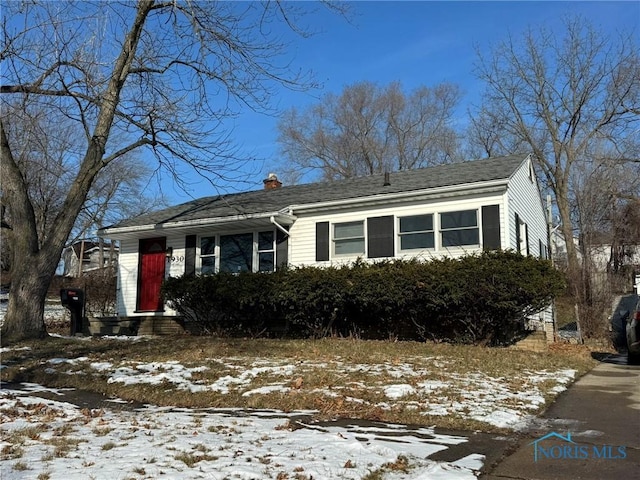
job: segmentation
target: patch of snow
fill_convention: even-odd
[[[247,391],[242,394],[243,397],[245,397],[257,394],[267,394],[275,392],[286,393],[292,389],[281,384],[276,384],[274,385],[270,385]]]
[[[384,388],[385,396],[391,399],[398,399],[411,394],[415,393],[415,389],[411,385],[407,384],[398,384],[396,385],[389,385]]]

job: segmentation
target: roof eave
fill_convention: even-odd
[[[505,191],[510,179],[506,178],[497,180],[480,182],[410,191],[387,194],[383,193],[370,196],[306,204],[292,205],[290,211],[297,213],[313,213],[317,211],[330,211],[343,208],[350,208],[362,206],[390,205],[391,204],[405,202],[408,200],[432,200],[438,198],[450,198],[456,196],[461,196],[491,193],[496,193]]]
[[[98,231],[98,236],[115,239],[121,239],[131,237],[132,235],[163,231],[168,231],[193,227],[222,226],[226,224],[233,224],[241,221],[265,219],[269,222],[272,216],[280,223],[284,225],[289,225],[293,224],[296,218],[295,216],[281,211],[272,211],[253,214],[246,214],[222,217],[205,218],[183,221],[176,221],[153,224],[140,225],[123,227],[107,227]]]

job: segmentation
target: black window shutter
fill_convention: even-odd
[[[367,232],[368,258],[394,257],[394,216],[371,217],[367,219]]]
[[[499,205],[488,205],[482,207],[482,241],[484,250],[497,250],[501,248],[500,227],[500,214]]]
[[[284,266],[288,265],[288,240],[289,236],[285,234],[285,233],[278,229],[276,232],[276,268],[280,266]]]
[[[522,253],[521,250],[520,226],[520,221],[519,216],[516,212],[515,214],[515,218],[516,242],[516,250],[518,253]]]
[[[528,225],[526,224],[524,225],[525,229],[525,234],[526,250],[526,254],[527,256],[530,255],[529,238],[528,229]]]
[[[196,252],[197,236],[195,235],[189,235],[185,237],[185,276],[191,276],[195,275]]]
[[[329,261],[329,222],[317,222],[316,225],[316,261]]]

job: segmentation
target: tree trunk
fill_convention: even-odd
[[[2,327],[2,344],[5,345],[26,339],[37,338],[43,338],[47,336],[46,327],[44,321],[44,308],[47,292],[56,267],[53,263],[53,268],[42,261],[42,255],[38,255],[18,260],[14,265],[10,290],[8,307]]]
[[[573,232],[573,227],[570,216],[570,208],[567,195],[562,192],[556,191],[556,199],[559,212],[562,222],[561,227],[561,231],[565,240],[567,255],[567,276],[570,289],[576,296],[579,301],[582,297],[582,275],[580,262],[577,249],[574,243]]]

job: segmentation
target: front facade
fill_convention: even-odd
[[[201,199],[133,219],[102,230],[101,235],[121,242],[118,269],[118,316],[123,317],[163,317],[176,315],[161,302],[159,292],[162,281],[169,276],[209,274],[221,271],[272,271],[283,265],[309,265],[326,266],[364,259],[370,261],[399,258],[421,258],[456,257],[489,249],[512,249],[525,254],[548,258],[548,236],[544,210],[530,156],[524,155],[509,156],[339,181],[282,187],[274,177],[266,180],[264,190]]]

